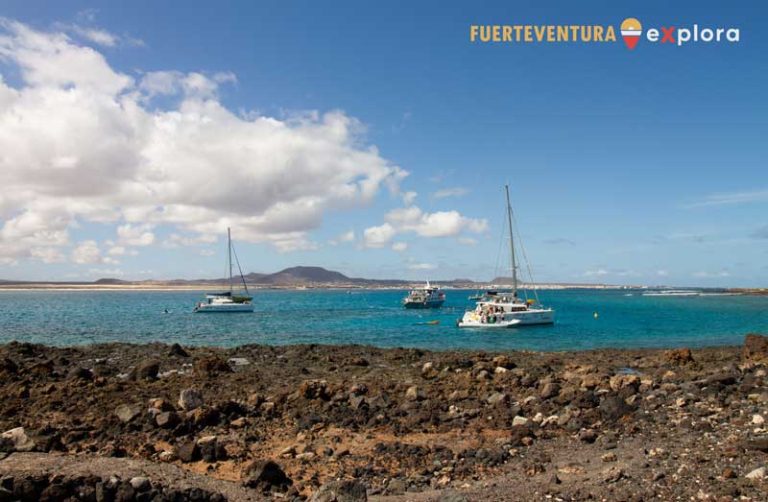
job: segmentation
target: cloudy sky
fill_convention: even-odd
[[[487,279],[505,272],[500,244],[504,223],[503,183],[510,183],[520,231],[537,280],[645,284],[765,286],[768,281],[768,76],[762,7],[734,9],[648,2],[630,12],[607,2],[592,2],[593,7],[546,9],[531,1],[451,7],[442,2],[364,7],[352,2],[245,2],[241,3],[137,2],[131,8],[79,2],[39,2],[4,1],[0,14],[0,279],[87,280],[106,276],[130,279],[222,276],[226,228],[231,226],[246,271],[270,272],[292,265],[321,265],[353,276]],[[474,45],[468,42],[470,23],[618,24],[631,14],[648,26],[740,27],[739,44],[641,45],[630,54],[623,45]]]

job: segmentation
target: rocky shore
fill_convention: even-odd
[[[497,500],[765,500],[768,487],[768,338],[749,334],[743,347],[661,350],[611,350],[553,353],[434,352],[354,346],[245,346],[229,349],[119,344],[63,348],[17,343],[0,346],[0,500],[175,501],[179,500],[456,501]]]

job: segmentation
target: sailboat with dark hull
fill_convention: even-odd
[[[538,296],[534,289],[534,298],[523,299],[519,297],[518,268],[512,223],[513,215],[509,195],[509,187],[505,185],[506,199],[506,214],[509,230],[509,242],[511,254],[511,264],[513,284],[512,291],[508,292],[489,291],[477,301],[475,309],[467,311],[462,318],[457,321],[457,326],[463,328],[510,328],[531,325],[554,324],[554,309],[542,307],[538,300]]]
[[[197,304],[193,311],[197,313],[233,313],[254,312],[254,307],[238,259],[233,247],[231,237],[231,232],[229,228],[227,229],[228,243],[228,257],[227,261],[229,289],[228,291],[213,293],[207,293],[204,301]],[[234,290],[233,267],[235,263],[237,266],[244,293],[245,294],[235,294]],[[234,255],[235,261],[232,260]]]

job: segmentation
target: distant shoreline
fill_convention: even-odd
[[[111,284],[42,282],[11,282],[0,283],[0,291],[62,291],[103,291],[107,292],[128,291],[156,291],[160,292],[187,291],[212,291],[228,289],[229,284],[220,284],[194,283],[190,284],[134,283]],[[396,284],[378,285],[340,284],[295,284],[291,285],[261,284],[249,284],[248,287],[253,290],[285,290],[294,291],[317,290],[359,290],[366,291],[407,289],[419,283],[415,281],[411,283],[405,282]],[[616,290],[643,291],[659,289],[672,289],[672,287],[653,287],[595,284],[541,284],[539,285],[524,285],[520,288],[540,290]],[[708,288],[686,287],[682,289],[700,290],[706,292],[717,292],[748,296],[768,296],[768,288]],[[447,290],[468,290],[487,289],[476,284],[460,284],[442,287]],[[490,288],[501,289],[509,289],[511,285],[490,285]]]

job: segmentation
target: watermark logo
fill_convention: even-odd
[[[555,43],[584,44],[617,42],[615,25],[586,24],[582,25],[569,25],[563,24],[551,25],[507,24],[505,25],[470,25],[469,38],[471,43],[498,43],[521,44]],[[630,51],[634,51],[643,39],[645,43],[679,47],[691,43],[740,43],[740,29],[735,27],[717,27],[701,26],[695,23],[688,26],[656,26],[643,28],[642,22],[630,16],[622,21],[618,30],[625,45]]]
[[[627,47],[631,50],[635,49],[642,35],[642,24],[636,18],[627,18],[622,22],[620,27],[621,31],[621,35]]]

